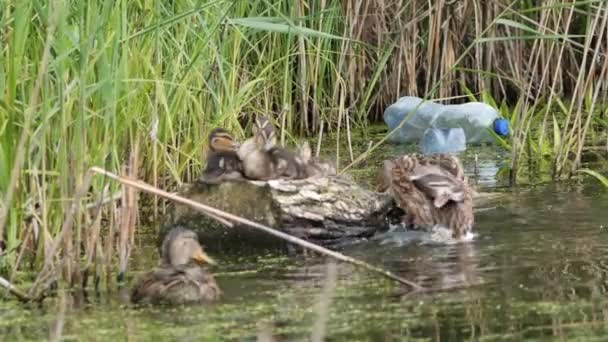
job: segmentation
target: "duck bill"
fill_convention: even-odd
[[[201,250],[201,251],[196,252],[193,257],[194,260],[198,263],[202,265],[205,264],[216,265],[216,263],[214,260]]]

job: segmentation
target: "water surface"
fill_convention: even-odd
[[[608,195],[595,181],[578,182],[524,187],[508,190],[486,210],[477,212],[475,230],[478,236],[471,242],[449,245],[424,243],[415,237],[401,232],[342,248],[343,252],[389,269],[432,290],[425,293],[409,293],[407,288],[346,264],[338,264],[338,278],[326,323],[327,339],[372,341],[413,340],[452,341],[467,340],[606,340],[608,336],[608,302],[606,298],[608,263]],[[212,256],[221,263],[213,269],[224,292],[224,300],[212,306],[158,307],[133,307],[123,302],[119,290],[99,294],[89,293],[86,298],[68,295],[47,300],[41,307],[24,307],[12,301],[0,302],[0,339],[10,341],[47,339],[60,332],[63,340],[226,340],[255,340],[259,334],[271,335],[278,340],[309,340],[318,313],[318,301],[326,280],[326,259],[314,256],[288,256],[271,250],[255,255]],[[496,176],[502,159],[501,155],[489,153],[473,170],[471,155],[465,157],[466,172],[482,187],[497,187]],[[153,234],[140,236],[141,241],[131,263],[133,271],[129,276],[129,281],[155,265],[156,251]],[[399,154],[399,149],[389,146],[382,156]]]

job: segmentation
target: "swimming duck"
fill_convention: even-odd
[[[204,269],[202,265],[216,263],[204,251],[198,242],[196,234],[189,230],[179,227],[175,227],[166,235],[161,247],[161,265],[159,269],[144,275],[132,291],[131,296],[132,303],[173,304],[198,303],[215,301],[220,297],[221,292],[213,276]]]
[[[205,183],[216,184],[224,181],[239,180],[243,180],[242,169],[242,164],[237,154],[238,143],[236,143],[231,135],[225,130],[221,128],[216,128],[210,133],[208,142],[209,150],[206,167],[199,180]]]
[[[400,208],[404,210],[406,214],[402,219],[407,225],[418,227],[431,227],[437,225],[443,225],[451,230],[453,238],[460,238],[472,229],[474,221],[472,196],[473,191],[468,184],[461,165],[456,157],[446,154],[437,154],[429,156],[423,156],[416,154],[411,154],[392,160],[386,160],[378,175],[377,191],[390,191]]]

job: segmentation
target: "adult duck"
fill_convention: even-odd
[[[383,166],[378,175],[378,191],[390,191],[399,207],[405,211],[405,215],[402,219],[405,224],[417,228],[428,228],[438,225],[442,225],[451,230],[453,238],[457,239],[471,231],[474,222],[472,192],[459,161],[455,156],[444,154],[437,154],[429,156],[410,154],[391,160],[384,161]]]
[[[179,227],[175,227],[166,235],[161,247],[161,264],[160,269],[146,273],[132,290],[131,301],[135,303],[168,304],[178,304],[212,302],[220,298],[221,292],[212,274],[203,268],[204,264],[216,264],[204,251],[198,241],[195,232]]]

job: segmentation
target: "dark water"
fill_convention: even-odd
[[[594,180],[515,189],[506,192],[492,204],[493,209],[476,213],[476,238],[471,242],[448,245],[430,244],[406,240],[411,236],[401,233],[343,248],[343,252],[390,269],[433,290],[425,293],[408,293],[407,289],[370,273],[342,264],[338,265],[338,278],[329,307],[326,329],[328,340],[392,341],[405,340],[459,341],[464,340],[608,340],[608,302],[606,298],[608,266],[608,194]],[[63,340],[174,340],[180,341],[221,340],[255,340],[259,334],[273,335],[277,340],[309,340],[318,314],[318,301],[326,280],[326,262],[320,257],[291,257],[267,251],[261,255],[212,256],[221,263],[213,269],[224,292],[224,300],[213,306],[159,307],[135,308],[122,303],[119,291],[96,295],[90,292],[86,299],[73,295],[47,300],[42,307],[23,307],[11,301],[0,302],[0,341],[46,340],[60,333]],[[153,267],[156,261],[156,248],[144,242],[131,262],[138,273]],[[480,185],[493,186],[498,160],[480,164]],[[467,171],[472,172],[471,164],[467,161]]]

